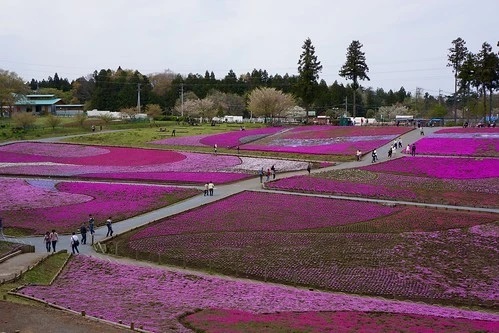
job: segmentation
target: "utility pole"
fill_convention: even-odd
[[[140,98],[140,88],[141,84],[139,82],[137,85],[137,93],[138,91],[137,100],[137,112],[140,113],[141,113],[141,107],[140,103],[141,105]]]
[[[184,115],[184,94],[183,83],[181,83],[181,115],[182,119]]]

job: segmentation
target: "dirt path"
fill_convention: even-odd
[[[133,331],[116,327],[106,324],[51,308],[17,304],[3,301],[0,301],[0,332],[11,333],[15,332],[30,333],[44,332],[57,333],[99,333],[104,332],[108,333],[131,332]]]

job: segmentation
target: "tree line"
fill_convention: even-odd
[[[347,113],[354,116],[390,115],[395,110],[421,117],[444,116],[453,110],[456,119],[458,108],[467,111],[467,116],[492,113],[493,95],[498,88],[499,66],[498,54],[494,53],[489,43],[484,43],[481,50],[475,54],[467,50],[461,38],[454,40],[448,54],[448,61],[455,75],[455,91],[452,95],[435,97],[417,90],[413,95],[402,87],[395,91],[361,86],[359,81],[369,80],[367,60],[359,41],[352,41],[347,50],[345,63],[339,70],[339,75],[352,82],[345,85],[336,81],[329,85],[320,77],[322,66],[311,40],[306,38],[297,64],[298,74],[269,74],[264,68],[238,75],[232,69],[222,78],[216,78],[213,72],[207,70],[204,75],[191,73],[184,76],[169,70],[159,73],[145,75],[136,70],[122,69],[102,69],[90,75],[79,77],[71,82],[66,78],[60,78],[58,74],[40,82],[34,79],[24,85],[25,91],[54,94],[68,104],[83,104],[86,110],[95,109],[117,111],[125,109],[129,111],[136,109],[139,100],[143,109],[153,109],[164,116],[173,115],[211,116],[236,115],[252,115],[270,113],[268,106],[249,99],[265,98],[270,102],[294,103],[308,110],[314,110],[319,115],[329,115],[335,117]],[[20,89],[19,84],[9,91],[6,77],[17,79],[14,72],[0,71],[0,103],[7,105],[13,102],[6,92]],[[278,97],[279,94],[289,95],[292,99]],[[257,88],[261,93],[253,93]]]

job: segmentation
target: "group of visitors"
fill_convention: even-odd
[[[263,183],[263,179],[264,175],[266,177],[265,180],[266,182],[270,181],[271,176],[274,181],[276,178],[276,170],[275,165],[273,165],[265,171],[263,167],[258,171],[259,179],[260,179],[260,183]]]
[[[204,196],[213,196],[214,192],[215,185],[214,184],[211,180],[210,182],[205,183],[204,188]]]
[[[95,220],[92,214],[89,214],[88,225],[84,223],[80,226],[79,231],[81,237],[81,241],[76,234],[76,232],[72,232],[70,239],[70,244],[73,254],[79,253],[79,245],[87,245],[87,233],[90,232],[92,239],[92,245],[93,243],[93,236],[95,232]],[[51,232],[47,231],[44,236],[44,240],[47,252],[56,252],[56,248],[58,241],[59,236],[57,232],[53,229]],[[109,237],[113,235],[112,220],[110,216],[106,221],[106,225],[107,229],[106,237]]]

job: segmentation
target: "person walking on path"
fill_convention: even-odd
[[[205,183],[204,188],[204,196],[208,196],[209,194],[209,183],[207,183],[209,182]]]
[[[420,135],[423,136],[424,136],[424,130],[422,125],[420,128]]]
[[[398,148],[401,149],[403,145],[402,143],[402,139],[400,137],[398,140]]]
[[[390,147],[388,150],[388,158],[391,158],[392,156],[393,147]]]
[[[86,245],[87,233],[87,229],[85,225],[86,224],[82,224],[81,228],[80,226],[81,241],[82,245]]]
[[[88,219],[89,227],[89,231],[92,236],[95,232],[95,221],[92,215],[93,214],[89,214],[89,221]]]
[[[50,234],[50,239],[52,247],[53,252],[55,253],[56,251],[56,247],[58,240],[58,235],[54,228]]]
[[[110,216],[106,221],[107,231],[106,237],[112,236],[113,234],[112,224],[112,220]]]
[[[356,157],[357,161],[360,161],[361,159],[361,155],[362,155],[361,151],[357,149],[356,153]]]
[[[47,252],[50,253],[51,251],[51,242],[50,233],[51,232],[47,231],[44,236],[44,240]]]
[[[311,163],[308,163],[307,170],[307,171],[310,176],[311,170]]]
[[[411,148],[411,156],[415,156],[416,154],[416,146],[414,142]]]
[[[411,146],[408,144],[405,151],[406,154],[410,154],[411,152]]]
[[[267,169],[266,176],[266,181],[268,182],[270,180],[270,176],[271,172],[270,169]]]
[[[79,250],[78,249],[79,243],[78,236],[73,232],[71,237],[70,240],[70,244],[72,249],[72,253],[75,254],[75,252],[79,254]]]
[[[217,144],[214,144],[214,153],[216,156],[217,152],[217,146],[218,148]]]
[[[258,174],[260,179],[260,183],[263,183],[263,178],[264,172],[263,167],[259,170]]]
[[[272,165],[271,169],[272,173],[272,176],[274,180],[276,177],[276,170],[275,165]]]
[[[214,192],[214,187],[215,187],[214,183],[210,181],[208,185],[209,193],[210,196],[213,196]]]
[[[374,163],[378,160],[377,155],[376,149],[375,148],[372,152],[372,162],[370,163]]]

